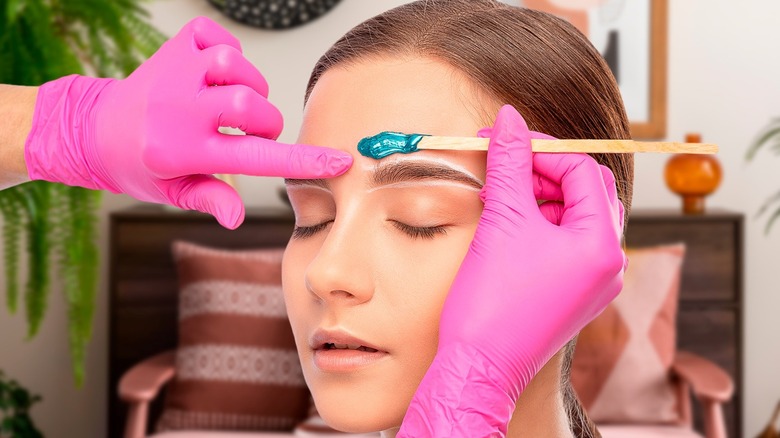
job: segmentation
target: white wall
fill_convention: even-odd
[[[670,0],[669,104],[669,138],[682,139],[685,132],[702,132],[705,141],[716,142],[722,148],[719,156],[724,169],[724,179],[721,187],[707,204],[746,213],[744,341],[745,345],[744,437],[756,436],[767,422],[780,397],[780,346],[778,316],[780,305],[777,262],[780,251],[780,222],[770,236],[764,236],[765,216],[755,220],[755,214],[766,199],[780,189],[780,158],[764,151],[755,162],[746,163],[744,157],[747,147],[761,128],[773,117],[780,117],[780,2],[773,0],[751,0],[740,2],[725,0]],[[647,156],[638,158],[634,206],[639,207],[655,207],[676,206],[678,201],[665,187],[662,176],[666,156]]]
[[[670,0],[669,105],[668,138],[678,140],[687,132],[702,132],[705,141],[719,143],[725,175],[721,188],[708,201],[708,205],[745,212],[750,219],[765,199],[780,188],[780,158],[764,152],[756,163],[746,164],[743,158],[747,145],[770,117],[780,116],[780,3],[775,0],[748,0],[738,3],[727,0]],[[71,386],[64,301],[56,291],[40,335],[30,342],[24,341],[24,325],[21,316],[10,317],[0,309],[0,367],[45,398],[33,411],[34,417],[48,437],[103,437],[106,419],[107,339],[107,293],[100,295],[95,325],[95,335],[89,354],[87,383],[80,392]],[[271,86],[270,100],[282,110],[287,124],[280,140],[294,142],[300,122],[304,88],[311,69],[319,56],[346,30],[369,16],[407,1],[403,0],[345,0],[328,15],[304,27],[286,31],[262,31],[235,24],[214,11],[205,0],[156,0],[149,5],[154,24],[171,36],[186,22],[197,15],[207,15],[230,29],[242,42],[246,56],[263,72]],[[780,293],[774,279],[780,243],[780,224],[770,236],[763,236],[764,220],[746,221],[745,402],[745,436],[753,436],[763,427],[780,395],[780,341],[776,339]],[[678,207],[679,201],[663,186],[663,167],[668,156],[637,156],[634,207]],[[281,180],[239,177],[240,192],[248,205],[281,205],[275,190]],[[125,196],[107,195],[103,211],[107,212],[133,203]],[[107,255],[107,213],[102,222],[101,246]],[[107,275],[104,262],[101,287],[104,292]]]

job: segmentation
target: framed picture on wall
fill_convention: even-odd
[[[632,137],[639,139],[663,138],[666,134],[667,94],[667,0],[501,0],[505,3],[548,12],[568,20],[587,36],[604,57],[618,82],[631,125]]]

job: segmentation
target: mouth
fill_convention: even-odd
[[[318,350],[354,350],[375,353],[379,351],[379,350],[369,347],[363,345],[353,344],[342,344],[330,343],[326,343]]]
[[[316,367],[325,372],[340,373],[350,372],[371,365],[388,356],[388,352],[375,345],[342,331],[336,331],[319,329],[312,336],[309,343],[314,353],[313,360]]]
[[[321,350],[352,350],[368,352],[385,352],[380,347],[356,337],[344,331],[338,330],[333,330],[317,329],[311,337],[309,343],[311,348],[316,351]]]

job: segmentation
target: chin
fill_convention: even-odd
[[[379,432],[400,426],[411,399],[410,397],[403,398],[398,389],[377,391],[362,391],[357,388],[350,388],[349,383],[343,383],[340,388],[334,388],[332,384],[325,388],[312,389],[312,393],[318,413],[328,426],[340,431],[354,433],[364,433]]]
[[[400,426],[400,421],[396,422],[388,422],[387,419],[373,418],[359,418],[350,416],[344,412],[334,412],[327,414],[317,409],[326,424],[330,427],[341,432],[362,434],[379,432]]]

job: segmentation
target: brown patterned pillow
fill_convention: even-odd
[[[281,286],[281,262],[283,249],[233,250],[213,249],[185,242],[174,242],[173,253],[177,266],[180,287],[179,308],[179,341],[176,357],[176,376],[167,389],[164,411],[157,425],[157,431],[196,429],[223,430],[290,430],[306,416],[309,403],[309,392],[304,381],[291,329],[287,318]]]

